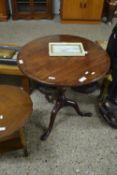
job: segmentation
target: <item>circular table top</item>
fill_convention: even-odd
[[[18,87],[7,85],[0,85],[0,139],[5,137],[9,136],[22,127],[23,127],[25,123],[31,114],[32,112],[32,102],[28,94],[24,91]]]
[[[92,82],[96,81],[103,77],[107,72],[109,68],[110,64],[110,60],[108,54],[99,46],[95,43],[87,39],[81,37],[68,35],[52,35],[54,36],[49,36],[37,39],[34,40],[30,42],[23,47],[22,48],[18,56],[18,63],[19,67],[24,74],[30,78],[41,83],[48,84],[46,85],[61,86],[78,86],[91,83]],[[48,44],[51,42],[68,42],[68,43],[72,42],[77,43],[75,42],[80,42],[84,45],[84,49],[89,53],[84,56],[49,56],[49,51]]]

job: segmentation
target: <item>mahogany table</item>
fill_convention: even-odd
[[[76,110],[79,115],[84,116],[91,116],[91,113],[87,113],[81,112],[77,102],[73,100],[69,99],[65,96],[65,92],[67,87],[81,86],[87,84],[94,82],[100,79],[106,74],[108,70],[110,65],[110,61],[109,57],[105,51],[99,46],[95,43],[87,39],[78,36],[64,35],[52,35],[54,36],[49,36],[37,39],[30,42],[23,47],[22,48],[18,56],[18,63],[19,67],[24,74],[30,78],[40,83],[51,86],[52,87],[58,87],[58,92],[57,96],[56,103],[51,113],[50,121],[48,129],[45,132],[41,137],[42,141],[46,139],[50,133],[52,129],[54,121],[56,117],[57,112],[64,106],[71,106]],[[49,56],[48,43],[51,42],[82,42],[84,48],[88,53],[87,55],[83,56],[69,56],[71,57],[63,56]]]
[[[0,85],[0,153],[17,149],[19,149],[23,148],[25,156],[27,156],[27,150],[26,145],[24,132],[23,127],[28,119],[32,112],[32,102],[28,94],[23,90],[18,87],[13,86],[9,85]]]

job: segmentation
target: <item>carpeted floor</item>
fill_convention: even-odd
[[[26,126],[27,144],[29,152],[29,157],[24,158],[21,151],[12,152],[0,156],[0,175],[14,175],[12,174],[21,175],[117,175],[117,130],[113,129],[107,125],[103,119],[100,115],[97,108],[97,97],[100,93],[97,91],[88,95],[75,92],[68,88],[67,95],[70,97],[80,102],[80,106],[82,110],[87,111],[91,111],[93,114],[93,116],[89,118],[83,118],[77,115],[75,111],[71,108],[65,108],[60,111],[57,116],[53,130],[47,141],[44,142],[40,141],[40,137],[43,132],[43,128],[48,127],[49,117],[53,104],[47,102],[43,94],[42,94],[36,89],[32,92],[31,96],[33,103],[33,108],[34,110],[32,115]],[[111,32],[114,25],[117,21],[115,18],[113,24],[109,26],[103,23],[93,25],[79,24],[60,24],[58,16],[53,20],[39,20],[41,21],[36,20],[22,21],[24,20],[15,21],[9,20],[8,22],[0,23],[0,43],[14,43],[22,45],[35,38],[40,37],[47,35],[58,34],[68,34],[79,35],[94,40],[107,40]],[[0,79],[0,84],[5,83],[15,84],[19,80],[15,77],[5,77],[1,76]]]

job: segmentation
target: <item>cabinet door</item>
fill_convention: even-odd
[[[19,13],[29,13],[31,10],[31,0],[16,0],[15,5],[16,10],[15,8],[15,10]]]
[[[51,19],[52,17],[52,0],[31,0],[32,2],[33,9],[32,7],[33,11],[33,14],[36,18],[36,15],[38,19],[38,17],[42,18],[46,18]]]
[[[43,13],[48,12],[48,5],[47,0],[34,0],[32,1],[33,7],[33,12],[36,13],[42,13],[45,12]]]
[[[52,17],[52,0],[12,0],[12,7],[13,15],[13,19],[37,19],[46,18],[51,19]]]
[[[3,15],[5,12],[5,6],[4,8],[5,5],[3,1],[3,0],[0,2],[0,16],[4,16]]]
[[[103,6],[104,0],[61,0],[61,16],[63,20],[80,20],[78,21],[82,20],[86,21],[95,20],[99,20],[101,17]]]
[[[8,16],[8,6],[6,5],[8,5],[6,0],[0,0],[0,21],[3,21],[7,20]]]
[[[86,20],[99,20],[101,17],[103,6],[104,0],[84,0],[83,4],[82,13],[82,18]]]
[[[11,2],[12,6],[12,15],[13,19],[22,19],[26,17],[29,18],[31,14],[31,0],[11,0],[12,4]]]
[[[62,0],[61,5],[61,11],[62,19],[72,19],[70,20],[75,19],[73,20],[78,19],[82,19],[83,16],[82,11],[82,4],[83,0]]]

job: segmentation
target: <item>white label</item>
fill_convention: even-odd
[[[86,70],[85,75],[89,74],[88,70],[87,72]]]
[[[19,62],[19,64],[23,64],[24,63],[23,60],[20,59]]]
[[[0,131],[5,131],[6,129],[6,127],[0,127]]]
[[[83,78],[82,76],[79,80],[80,82],[84,82],[87,78],[83,76]]]
[[[91,75],[94,75],[95,73],[96,72],[91,72]]]
[[[0,115],[0,119],[3,119],[3,115]]]
[[[48,79],[51,80],[55,80],[56,78],[52,76],[49,76]]]

